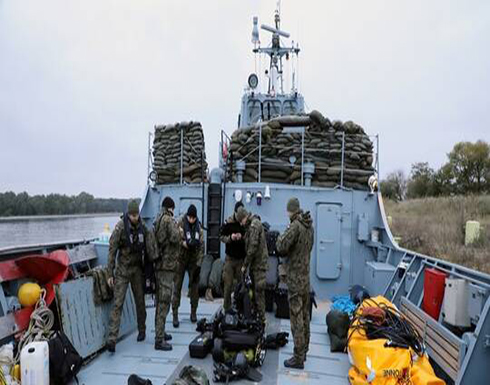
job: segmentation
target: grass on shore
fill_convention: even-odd
[[[408,249],[463,265],[483,272],[490,273],[490,195],[483,196],[463,196],[417,199],[400,202],[385,201],[386,214],[392,217],[391,230],[394,236],[398,236],[402,238],[400,245]],[[465,225],[467,220],[475,220],[480,222],[480,238],[473,246],[464,246],[465,232]]]

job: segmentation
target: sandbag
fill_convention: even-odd
[[[262,123],[262,144],[261,155],[257,150],[259,143],[259,125],[238,129],[231,136],[230,148],[234,151],[233,158],[236,161],[246,156],[246,169],[242,180],[247,183],[258,181],[260,155],[260,166],[261,181],[265,183],[286,183],[296,185],[301,185],[301,165],[302,161],[315,164],[312,185],[320,187],[335,187],[341,184],[341,166],[343,166],[343,181],[345,187],[360,190],[368,190],[367,180],[375,171],[372,166],[373,160],[373,143],[364,131],[362,127],[350,121],[344,123],[340,121],[331,122],[318,111],[314,111],[307,115],[297,115],[281,116]],[[234,164],[229,164],[228,175],[230,181],[237,181],[237,171]],[[305,127],[304,138],[301,133],[290,133],[284,132],[286,127]],[[304,152],[301,147],[304,139]]]
[[[190,183],[201,183],[201,170],[203,167],[205,182],[207,179],[207,173],[208,165],[206,159],[203,130],[201,124],[198,122],[189,121],[191,122],[183,122],[172,125],[156,125],[155,130],[153,146],[153,168],[156,174],[156,184],[165,184],[180,183],[181,172],[185,182]]]

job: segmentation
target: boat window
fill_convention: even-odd
[[[256,123],[261,117],[261,112],[260,101],[256,99],[251,99],[253,100],[249,100],[247,105],[248,111],[248,122],[244,122],[244,123],[249,125],[250,124]]]
[[[264,118],[265,120],[269,120],[271,118],[276,117],[281,115],[281,102],[278,100],[265,100],[263,104],[264,112]]]
[[[283,115],[290,115],[295,114],[298,112],[297,109],[297,102],[294,100],[285,100],[283,106]]]

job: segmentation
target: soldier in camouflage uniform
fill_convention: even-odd
[[[242,268],[242,274],[248,269],[254,286],[254,304],[259,318],[265,325],[265,298],[266,274],[268,267],[268,252],[265,233],[262,223],[258,216],[250,214],[241,206],[236,213],[236,218],[245,229],[244,241],[245,241],[246,256]]]
[[[155,326],[155,350],[171,350],[173,347],[166,341],[171,339],[165,331],[166,318],[168,314],[171,300],[174,276],[174,274],[180,250],[180,234],[178,226],[173,217],[174,213],[175,203],[170,197],[166,197],[162,203],[163,208],[155,223],[155,235],[158,248],[158,256],[154,263],[156,280],[156,303]]]
[[[291,329],[294,341],[294,355],[289,359],[284,361],[284,366],[299,369],[304,369],[304,363],[309,346],[310,332],[310,256],[313,245],[314,232],[312,224],[312,220],[309,212],[303,212],[300,208],[299,199],[293,198],[288,201],[287,207],[288,215],[290,219],[290,225],[286,230],[278,239],[276,244],[278,253],[282,256],[287,258],[287,273],[288,295],[290,314]]]
[[[244,240],[242,237],[242,231],[236,231],[231,227],[241,226],[236,219],[236,213],[239,208],[244,206],[242,202],[236,202],[234,212],[226,221],[221,230],[220,240],[226,245],[226,256],[223,270],[224,292],[224,299],[223,308],[226,312],[231,309],[231,294],[233,290],[235,281],[240,279],[241,270],[246,253]]]
[[[197,209],[195,205],[191,204],[188,209],[187,213],[179,222],[179,229],[181,237],[181,251],[177,262],[176,273],[174,279],[174,288],[172,304],[173,318],[173,326],[178,329],[179,325],[178,310],[180,304],[182,287],[186,271],[188,272],[189,278],[189,290],[191,306],[191,312],[190,319],[192,323],[197,322],[197,310],[199,299],[199,279],[204,247],[203,242],[203,231],[199,220],[197,217]]]
[[[144,293],[144,277],[143,266],[145,253],[150,259],[154,257],[155,248],[154,239],[141,220],[139,213],[139,205],[134,199],[128,203],[127,211],[116,225],[109,242],[109,250],[107,267],[108,285],[114,288],[114,299],[110,319],[107,346],[108,351],[114,353],[119,330],[122,310],[125,300],[128,284],[130,284],[136,306],[138,330],[137,342],[143,341],[145,337],[146,325],[146,313]]]

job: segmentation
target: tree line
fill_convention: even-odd
[[[379,184],[384,197],[398,201],[406,199],[456,195],[481,194],[490,193],[490,146],[487,142],[480,140],[474,143],[470,142],[460,142],[455,144],[451,152],[447,154],[447,162],[438,169],[431,168],[428,162],[419,162],[412,164],[410,173],[407,178],[402,170],[392,172]]]
[[[0,216],[48,215],[86,214],[99,213],[108,213],[115,212],[120,213],[125,211],[128,201],[127,199],[103,198],[95,198],[93,195],[83,192],[75,196],[70,196],[58,194],[40,195],[31,196],[25,192],[17,194],[13,192],[0,193]]]

